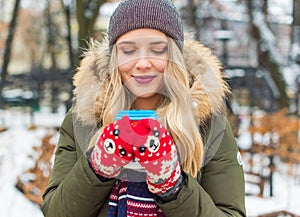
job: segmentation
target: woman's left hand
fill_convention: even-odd
[[[136,159],[145,169],[147,173],[147,181],[148,187],[151,192],[155,194],[162,194],[173,188],[177,182],[181,174],[181,170],[180,165],[178,161],[178,156],[175,144],[172,137],[165,127],[161,123],[156,120],[150,119],[143,119],[138,121],[137,125],[133,128],[137,135],[141,135],[141,139],[136,139],[140,143],[135,143],[133,147],[134,153]],[[141,134],[138,132],[142,132]]]

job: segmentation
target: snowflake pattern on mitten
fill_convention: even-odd
[[[132,128],[138,136],[139,134],[139,139],[135,141],[133,148],[135,157],[138,162],[144,167],[147,173],[147,180],[148,187],[151,192],[156,194],[160,194],[164,193],[169,190],[175,185],[179,178],[181,174],[181,170],[180,165],[178,161],[178,157],[177,150],[172,137],[165,127],[157,120],[149,119],[142,119]]]
[[[101,176],[108,178],[110,178],[118,176],[122,167],[122,166],[126,165],[134,159],[133,146],[124,140],[126,137],[128,141],[128,136],[131,132],[130,127],[130,123],[128,117],[125,117],[120,120],[114,122],[105,127],[101,133],[100,133],[92,152],[90,159],[91,165],[95,172]],[[124,135],[124,137],[121,136]]]

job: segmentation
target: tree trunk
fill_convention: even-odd
[[[293,21],[292,26],[291,45],[291,58],[293,62],[293,64],[299,66],[294,68],[298,71],[297,72],[296,84],[297,90],[295,96],[296,100],[296,104],[297,112],[296,110],[299,119],[300,121],[300,50],[300,12],[299,14],[300,8],[300,0],[293,0]],[[300,143],[300,133],[298,136],[298,140]]]
[[[194,36],[193,38],[196,40],[200,40],[200,26],[199,21],[197,15],[197,11],[200,6],[201,3],[197,1],[193,0],[187,0],[185,5],[181,10],[181,15],[184,16],[185,23],[189,26],[193,28]]]
[[[103,0],[76,0],[76,6],[77,20],[79,25],[78,40],[79,49],[78,52],[78,56],[81,56],[82,52],[82,51],[86,49],[89,41],[90,36],[93,32],[94,25],[98,17],[99,11],[100,6],[107,1]]]
[[[0,84],[0,97],[1,97],[3,86],[5,82],[6,78],[8,74],[8,67],[10,60],[11,52],[12,48],[12,44],[15,32],[15,30],[17,22],[20,0],[16,0],[15,3],[13,11],[12,18],[10,23],[9,30],[6,42],[6,45],[3,58],[2,69],[0,68],[1,77]]]
[[[283,59],[280,56],[280,52],[274,52],[278,50],[276,46],[276,42],[271,40],[275,37],[272,32],[269,28],[266,21],[264,13],[265,9],[262,8],[267,4],[258,0],[246,0],[247,4],[250,21],[249,26],[250,24],[250,32],[253,39],[258,42],[257,50],[258,56],[259,65],[265,68],[270,74],[280,94],[280,96],[278,100],[278,104],[280,108],[284,108],[288,107],[289,101],[286,91],[286,83],[283,77],[282,72],[282,68],[279,59]],[[265,34],[271,36],[270,38],[266,37]]]
[[[300,27],[300,12],[299,14],[300,8],[300,0],[294,0],[293,7],[293,26],[296,27]]]
[[[70,64],[69,68],[72,69],[75,67],[76,67],[74,57],[73,51],[74,52],[72,44],[72,40],[71,23],[71,15],[70,4],[64,4],[64,0],[61,0],[61,4],[63,8],[65,15],[67,29],[67,33],[66,40],[68,44],[69,56],[69,64]]]
[[[48,43],[47,48],[48,46],[48,52],[50,56],[51,62],[50,71],[49,75],[51,80],[51,105],[52,111],[53,113],[57,112],[58,102],[57,103],[58,89],[56,83],[55,84],[56,74],[58,69],[57,65],[56,50],[56,30],[52,19],[51,8],[51,0],[48,0],[47,4],[48,4],[46,9],[45,11],[47,19],[48,39]]]
[[[292,56],[293,54],[293,50],[294,49],[298,50],[296,49],[300,48],[300,12],[299,14],[300,8],[300,0],[293,0],[293,18],[292,29],[291,42]],[[300,53],[299,53],[295,54],[293,55],[299,55],[300,57]],[[297,58],[294,56],[293,57],[293,58]],[[298,64],[300,64],[300,62],[299,62]],[[300,61],[300,58],[299,60]]]

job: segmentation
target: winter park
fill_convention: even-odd
[[[220,62],[221,79],[228,83],[229,90],[223,104],[223,116],[228,119],[238,148],[237,160],[243,169],[245,193],[245,208],[248,217],[300,217],[300,12],[300,0],[175,0],[173,1],[182,18],[185,37],[199,42],[211,50],[211,54],[217,57]],[[100,1],[68,0],[20,0],[8,1],[0,0],[0,161],[0,217],[44,217],[41,208],[43,201],[42,196],[47,187],[54,162],[54,155],[60,138],[61,126],[69,109],[77,106],[74,95],[78,93],[78,75],[74,77],[82,61],[91,41],[105,42],[110,16],[121,1],[115,0]],[[99,86],[85,83],[86,93],[91,99],[80,101],[91,107],[89,101],[99,97],[91,94]],[[211,63],[203,65],[201,61],[196,67],[208,69]],[[202,92],[210,96],[210,90],[203,88]],[[90,64],[86,68],[94,69],[99,66]],[[187,56],[187,62],[192,61],[193,57]],[[203,60],[209,54],[203,53]],[[87,78],[91,75],[80,75]]]

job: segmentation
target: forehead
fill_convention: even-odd
[[[163,41],[167,42],[167,38],[166,34],[158,30],[152,29],[136,29],[123,34],[116,42],[117,44],[126,41],[131,41],[135,42],[139,41],[146,42],[159,41]]]

